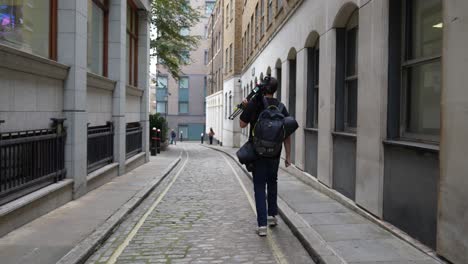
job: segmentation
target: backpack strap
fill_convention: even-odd
[[[283,111],[285,108],[284,104],[281,102],[279,102],[278,107],[278,111],[281,113],[283,113]]]
[[[264,109],[268,109],[269,108],[269,104],[266,98],[263,96],[262,98]]]

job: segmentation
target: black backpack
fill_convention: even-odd
[[[281,151],[283,142],[285,138],[285,134],[284,123],[285,118],[282,112],[285,106],[280,102],[278,106],[274,105],[269,105],[267,100],[263,97],[264,110],[260,113],[257,121],[253,130],[253,142],[255,150],[260,157],[271,158],[275,158],[280,156]]]

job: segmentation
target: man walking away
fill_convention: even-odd
[[[176,144],[176,134],[173,128],[171,131],[171,144]]]
[[[209,135],[209,140],[211,146],[213,142],[213,138],[215,134],[215,133],[211,127],[210,130],[210,131],[208,135]]]
[[[277,181],[281,150],[281,141],[279,144],[279,153],[275,152],[274,157],[268,158],[260,156],[258,160],[253,163],[253,177],[258,226],[257,233],[260,236],[267,236],[267,223],[271,226],[277,226],[277,221],[276,216],[278,215],[277,196]],[[268,107],[276,106],[284,117],[290,116],[287,110],[277,99],[273,98],[274,93],[276,92],[278,83],[276,79],[271,77],[264,82],[264,96],[258,96],[249,102],[244,98],[243,102],[245,109],[240,118],[240,127],[245,128],[250,122],[250,128],[249,141],[254,142],[253,130],[260,114],[264,110],[267,103]],[[285,166],[289,168],[290,164],[291,141],[289,136],[284,141],[286,155]],[[265,184],[267,188],[268,197],[266,200]],[[267,199],[268,203],[268,210],[267,208],[266,201]]]
[[[183,131],[180,131],[180,140],[179,138],[180,142],[183,142]]]
[[[201,133],[201,144],[205,143],[204,142],[204,133]]]

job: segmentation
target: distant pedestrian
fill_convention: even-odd
[[[177,145],[176,144],[176,134],[173,128],[171,131],[171,136],[170,134],[171,138],[171,144]]]
[[[213,142],[213,138],[215,134],[215,133],[212,128],[210,128],[210,132],[208,133],[209,137],[209,140],[211,146]]]
[[[201,144],[205,143],[204,142],[204,133],[201,133]]]
[[[180,131],[180,137],[179,138],[180,142],[183,142],[183,131]]]

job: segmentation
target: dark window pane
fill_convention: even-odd
[[[415,59],[425,57],[436,56],[441,54],[442,42],[442,30],[443,26],[442,19],[442,1],[438,0],[414,0],[408,1],[407,10],[408,23],[407,27],[407,44],[409,49],[407,51],[407,59]]]
[[[357,79],[352,81],[348,81],[346,84],[345,94],[346,104],[346,118],[345,127],[350,128],[356,128],[357,126],[357,93],[358,83]]]
[[[408,77],[407,106],[409,112],[407,116],[407,132],[430,135],[439,135],[440,125],[440,108],[441,86],[441,65],[440,61],[416,66],[409,69],[407,73]]]
[[[356,27],[347,31],[346,36],[346,76],[352,76],[357,74],[357,62],[356,58],[357,52],[357,27]]]
[[[314,80],[315,80],[314,82],[315,86],[318,86],[319,84],[319,49],[315,49],[314,64],[315,77]]]
[[[319,102],[318,97],[319,99],[319,89],[317,88],[315,89],[314,90],[314,109],[313,126],[314,128],[318,128],[318,118],[319,108],[318,106]]]

